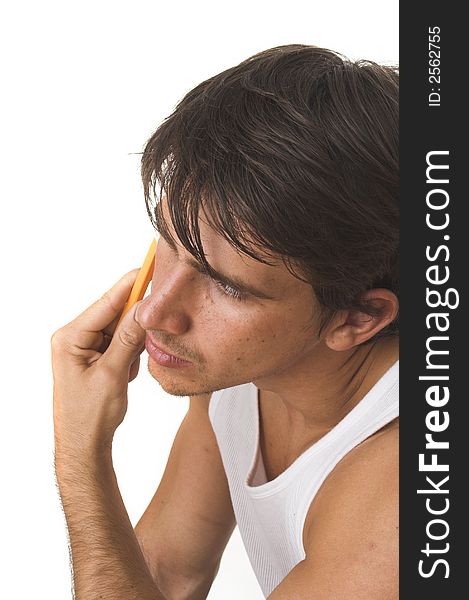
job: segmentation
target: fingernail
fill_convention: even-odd
[[[134,311],[134,315],[133,317],[136,322],[141,326],[138,315],[138,312],[142,303],[142,301],[138,301],[140,302],[136,303],[136,307]]]

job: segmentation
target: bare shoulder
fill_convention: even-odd
[[[338,598],[346,598],[374,600],[397,600],[399,596],[398,553],[398,420],[395,420],[357,446],[340,461],[325,480],[310,508],[303,534],[305,558],[297,564],[271,594],[268,600],[306,600],[313,597],[318,600],[330,600]]]
[[[363,483],[367,483],[365,488],[370,490],[392,482],[393,476],[398,477],[399,441],[399,418],[396,418],[352,449],[335,467],[323,488],[326,492],[329,486],[335,488],[335,494],[341,488],[350,493],[355,487],[358,493],[363,492]]]
[[[310,508],[303,532],[303,538],[307,563],[326,573],[330,569],[339,590],[350,591],[353,587],[357,597],[376,597],[397,598],[398,573],[399,509],[399,421],[396,419],[350,451],[334,468],[321,487]],[[337,578],[338,571],[342,575]]]
[[[348,491],[356,487],[360,487],[366,481],[370,490],[385,485],[393,485],[398,482],[399,466],[399,416],[359,444],[354,448],[339,462],[334,470],[336,483],[341,485],[348,486]]]
[[[305,529],[309,535],[314,528],[320,527],[321,521],[326,520],[338,511],[354,518],[361,518],[369,524],[371,517],[380,513],[380,519],[383,511],[391,511],[393,519],[397,514],[399,483],[399,419],[397,418],[355,447],[342,458],[325,480],[314,500],[307,518]]]

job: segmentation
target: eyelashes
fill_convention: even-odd
[[[216,280],[214,280],[216,284],[221,290],[223,294],[231,297],[237,300],[241,301],[245,299],[245,294],[242,292],[229,285],[225,284],[220,281]]]

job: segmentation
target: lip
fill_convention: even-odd
[[[148,353],[159,365],[171,368],[175,368],[188,367],[193,365],[193,363],[180,358],[176,356],[171,354],[162,348],[156,345],[153,341],[148,333],[147,333],[145,341],[145,346]]]

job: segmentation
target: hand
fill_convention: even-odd
[[[141,353],[145,347],[145,332],[135,319],[138,302],[128,311],[116,330],[116,326],[139,270],[135,269],[121,278],[112,288],[75,319],[54,333],[51,340],[51,353],[54,384],[53,397],[56,462],[69,454],[95,453],[105,449],[110,450],[115,431],[124,418],[127,408],[127,386],[138,374]]]

